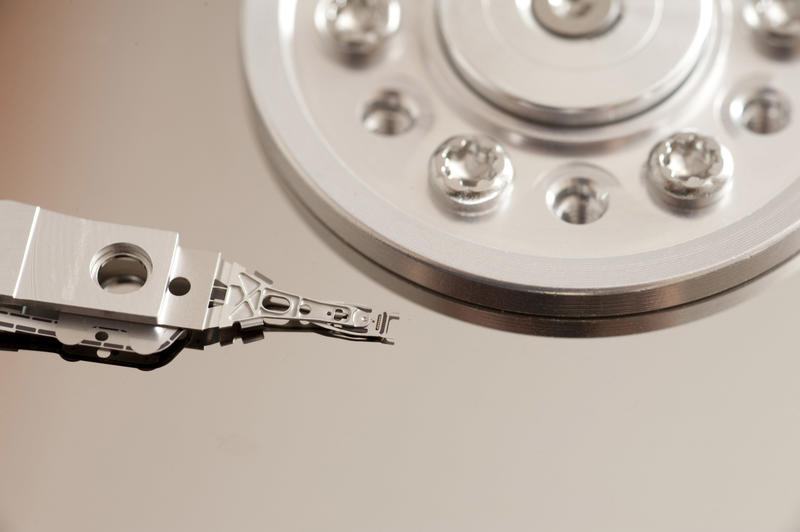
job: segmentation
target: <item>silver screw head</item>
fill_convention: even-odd
[[[692,210],[706,207],[722,199],[731,187],[733,179],[733,161],[730,152],[713,138],[692,132],[680,132],[658,143],[651,152],[647,167],[647,180],[653,194],[670,206],[680,209]]]
[[[506,151],[496,140],[484,135],[464,135],[452,137],[440,145],[433,154],[430,160],[429,172],[432,185],[456,212],[463,215],[476,215],[488,213],[496,208],[507,196],[512,187],[514,176],[513,165]]]
[[[800,43],[800,0],[747,0],[743,12],[745,20],[753,31],[764,43],[773,48],[786,50],[797,48]]]
[[[584,38],[597,36],[610,30],[616,23],[622,14],[623,4],[622,0],[533,0],[531,5],[535,19],[547,30],[560,37],[573,38]]]
[[[316,12],[316,22],[318,31],[331,40],[341,53],[352,56],[367,56],[377,51],[400,28],[401,10],[398,0],[319,0]]]

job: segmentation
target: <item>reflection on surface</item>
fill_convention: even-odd
[[[660,311],[613,318],[592,318],[582,319],[533,316],[500,311],[471,305],[441,295],[404,279],[384,268],[354,249],[323,224],[300,200],[283,179],[275,177],[285,196],[304,220],[332,250],[355,267],[364,275],[406,298],[442,314],[481,326],[522,334],[541,336],[576,338],[606,337],[638,334],[672,327],[707,317],[735,306],[751,298],[769,286],[800,272],[800,255],[795,257],[751,281],[721,294],[689,304]],[[289,175],[292,170],[280,166],[281,156],[269,156],[271,142],[251,103],[251,125],[266,148],[264,155],[275,176]]]

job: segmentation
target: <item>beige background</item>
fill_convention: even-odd
[[[340,342],[313,335],[270,335],[265,342],[182,353],[171,365],[152,373],[85,363],[70,364],[49,353],[0,353],[0,531],[266,530],[275,531],[674,531],[783,532],[800,530],[800,350],[797,346],[799,275],[784,267],[785,280],[768,283],[744,303],[694,323],[637,336],[584,340],[546,339],[497,331],[455,319],[430,308],[452,311],[452,306],[383,272],[347,248],[310,217],[270,171],[256,138],[238,58],[238,5],[231,1],[0,0],[0,167],[5,197],[81,216],[180,231],[184,245],[222,250],[227,256],[266,272],[285,288],[320,297],[365,302],[401,312],[395,347]]]

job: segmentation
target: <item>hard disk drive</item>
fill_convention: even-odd
[[[792,531],[800,528],[800,364],[795,337],[800,261],[800,1],[784,0],[278,0],[135,2],[0,1],[0,165],[6,186],[0,205],[0,349],[0,530],[413,530]]]

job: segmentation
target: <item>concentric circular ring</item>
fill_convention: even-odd
[[[265,126],[269,154],[280,164],[290,185],[326,224],[359,250],[396,273],[422,285],[467,302],[506,311],[545,316],[579,317],[628,315],[672,307],[710,296],[738,285],[777,265],[800,249],[800,183],[794,181],[755,210],[707,234],[670,246],[639,253],[602,257],[566,258],[513,251],[485,245],[462,237],[407,212],[354,171],[321,132],[299,87],[292,41],[296,30],[294,16],[297,5],[292,1],[247,0],[244,12],[244,62],[255,105]],[[609,218],[608,214],[599,222],[585,226],[571,226],[576,231],[585,227],[599,227]],[[423,138],[407,134],[401,137],[407,145]],[[425,160],[421,164],[421,182],[426,182]],[[743,141],[733,140],[732,150],[741,149]],[[642,166],[648,151],[643,147]],[[636,186],[629,179],[625,186]],[[612,209],[620,203],[612,200]]]
[[[697,65],[705,48],[710,43],[715,9],[714,0],[700,0],[689,2],[670,2],[663,0],[639,0],[627,2],[624,15],[612,29],[594,38],[567,40],[552,34],[534,21],[530,1],[512,2],[505,0],[437,0],[437,22],[442,44],[455,69],[471,88],[498,107],[523,118],[557,125],[590,126],[611,123],[631,117],[660,103],[684,83]],[[519,75],[530,71],[537,75]]]

